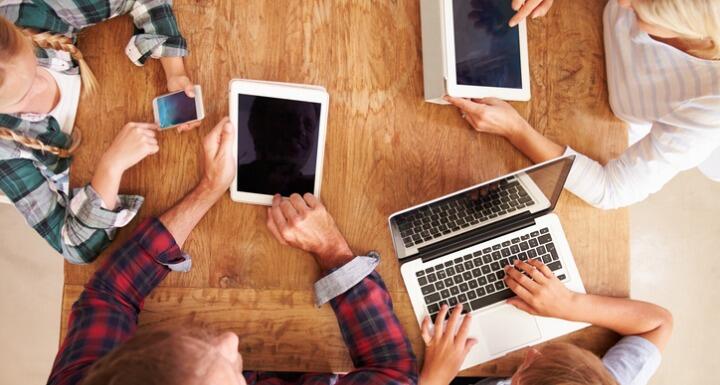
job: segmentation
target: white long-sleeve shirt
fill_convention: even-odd
[[[606,209],[622,207],[637,202],[658,191],[679,172],[696,167],[704,161],[715,149],[720,148],[720,61],[700,59],[653,39],[639,28],[634,12],[619,6],[616,0],[609,0],[604,13],[604,34],[609,95],[611,108],[617,117],[631,124],[652,126],[649,134],[626,150],[621,156],[609,162],[604,166],[568,147],[565,155],[576,154],[577,158],[568,178],[566,188],[592,205]]]

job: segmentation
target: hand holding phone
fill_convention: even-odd
[[[201,121],[204,117],[204,108],[201,87],[198,85],[194,85],[194,97],[188,97],[184,91],[179,91],[159,96],[153,100],[153,107],[155,120],[161,130],[172,128],[189,123]]]

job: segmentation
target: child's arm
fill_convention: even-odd
[[[468,337],[469,329],[472,317],[470,313],[465,316],[456,334],[457,325],[461,322],[462,304],[459,304],[453,311],[446,325],[444,323],[448,309],[447,305],[443,305],[436,318],[434,326],[434,334],[430,329],[431,321],[429,317],[425,318],[422,325],[422,336],[426,346],[424,362],[419,379],[419,385],[448,385],[456,376],[466,356],[477,341]]]
[[[668,310],[656,305],[624,298],[616,298],[570,292],[544,264],[536,260],[532,260],[528,263],[516,260],[515,267],[510,266],[506,267],[506,284],[518,295],[507,302],[531,314],[589,323],[610,329],[624,336],[634,335],[646,339],[662,350],[668,342],[672,332],[672,315]]]

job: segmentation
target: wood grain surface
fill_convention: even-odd
[[[313,0],[291,1],[255,0],[175,0],[175,12],[192,52],[185,62],[192,79],[203,86],[207,118],[201,128],[189,133],[163,132],[160,136],[161,151],[126,173],[120,191],[147,197],[138,219],[121,231],[101,261],[124,242],[140,219],[161,214],[184,195],[199,180],[201,139],[217,121],[228,114],[227,83],[233,77],[324,85],[331,95],[322,198],[357,254],[377,249],[384,257],[379,269],[392,295],[399,318],[403,323],[420,358],[424,347],[399,272],[386,223],[388,214],[434,197],[528,166],[530,162],[503,139],[473,132],[454,108],[423,103],[419,6],[417,0]],[[160,324],[194,324],[239,333],[246,369],[301,371],[347,371],[352,365],[329,306],[318,310],[312,303],[312,284],[320,275],[310,255],[279,246],[265,229],[265,208],[235,203],[226,196],[204,217],[184,247],[195,258],[191,273],[173,273],[148,299],[140,320],[143,327]],[[513,104],[540,132],[601,161],[616,157],[626,146],[626,128],[611,115],[607,100],[601,18],[605,0],[558,0],[548,17],[528,22],[533,101]],[[98,95],[81,103],[77,123],[86,135],[71,172],[74,187],[87,183],[100,156],[126,121],[152,121],[151,98],[166,92],[163,72],[157,60],[137,69],[124,55],[123,50],[132,32],[132,22],[125,16],[85,30],[79,45],[102,85]],[[595,210],[565,191],[556,210],[561,219],[588,292],[627,297],[629,284],[628,212]],[[63,325],[83,285],[97,267],[97,263],[87,266],[66,266]],[[565,338],[602,354],[618,337],[608,331],[590,327]],[[520,353],[471,369],[462,374],[509,375],[514,371]]]

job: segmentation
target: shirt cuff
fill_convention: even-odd
[[[96,229],[112,230],[126,225],[134,218],[144,202],[144,197],[133,195],[118,195],[119,203],[115,210],[109,210],[105,208],[102,199],[90,184],[82,188],[74,189],[74,194],[69,207],[71,214],[75,217],[86,227]]]
[[[147,219],[139,228],[137,232],[142,234],[138,242],[141,248],[159,264],[165,266],[174,271],[185,272],[189,271],[192,265],[192,260],[190,256],[182,251],[177,244],[173,236],[159,219],[155,218]]]
[[[125,52],[129,59],[137,66],[143,66],[146,61],[151,57],[157,59],[163,57],[182,57],[187,56],[188,52],[186,48],[181,47],[185,42],[180,38],[174,38],[183,44],[172,44],[178,46],[171,46],[168,42],[171,38],[165,36],[145,34],[132,36],[126,47]]]
[[[365,256],[358,256],[349,262],[322,278],[314,284],[315,298],[316,305],[319,307],[349,290],[356,285],[373,272],[379,263],[380,255],[374,251]]]

